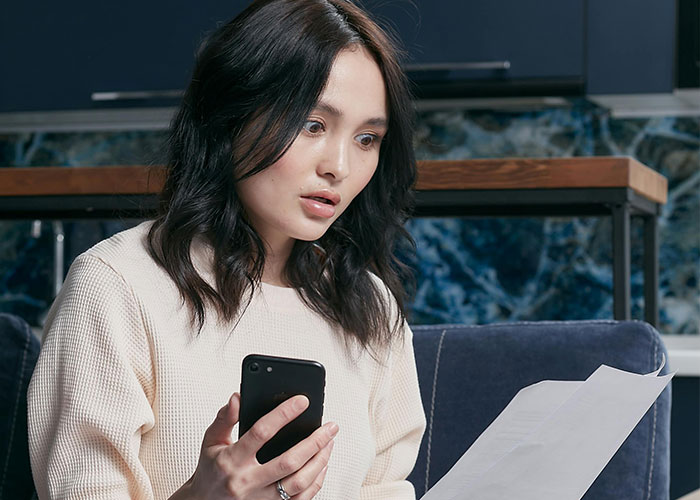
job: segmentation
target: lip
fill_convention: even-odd
[[[325,203],[309,197],[302,196],[300,199],[303,209],[311,216],[329,219],[334,218],[336,211],[336,205]]]
[[[332,206],[336,206],[340,203],[341,199],[340,195],[336,192],[331,190],[326,189],[322,189],[314,192],[302,195],[302,198],[314,198],[312,197],[322,198],[326,199],[331,202]]]

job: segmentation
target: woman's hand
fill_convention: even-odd
[[[338,426],[333,423],[328,423],[318,429],[311,435],[281,455],[262,465],[256,459],[256,452],[284,426],[302,413],[308,407],[309,401],[305,396],[296,396],[287,400],[259,420],[235,443],[231,440],[231,432],[239,417],[240,396],[235,392],[228,404],[220,409],[215,420],[207,430],[204,437],[197,469],[191,478],[169,500],[182,500],[190,498],[204,499],[277,500],[281,498],[276,485],[279,480],[285,491],[295,500],[309,500],[317,494],[323,484],[333,444],[333,437],[337,434]]]

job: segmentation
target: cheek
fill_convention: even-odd
[[[362,191],[370,181],[375,174],[377,169],[377,165],[375,162],[374,165],[366,169],[358,179],[358,186],[356,191],[356,195],[357,194]]]
[[[353,179],[352,198],[346,207],[350,205],[355,198],[362,192],[369,183],[375,174],[377,168],[376,165],[374,167],[370,167],[358,173],[358,175]]]
[[[267,172],[264,171],[244,181],[238,187],[237,192],[244,209],[251,215],[256,214],[260,215],[260,212],[264,212],[268,209],[269,201],[278,199],[274,192],[275,182],[274,176],[272,176]]]

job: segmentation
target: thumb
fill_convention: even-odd
[[[234,425],[239,421],[240,397],[239,393],[234,393],[229,400],[228,403],[219,410],[216,417],[210,426],[206,430],[203,441],[203,447],[208,447],[216,445],[228,445],[232,444],[231,433]]]

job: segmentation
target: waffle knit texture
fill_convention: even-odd
[[[339,429],[323,488],[315,498],[319,500],[369,499],[415,499],[412,485],[405,480],[414,465],[425,424],[418,384],[410,329],[404,325],[404,337],[383,352],[379,362],[362,349],[346,347],[337,329],[304,305],[294,289],[261,284],[238,323],[221,321],[210,308],[200,335],[194,335],[189,312],[170,277],[149,257],[144,242],[150,223],[144,223],[97,244],[75,260],[47,319],[40,357],[29,388],[29,445],[33,476],[40,499],[167,499],[195,472],[204,432],[233,392],[239,390],[241,361],[247,354],[254,353],[319,360],[327,369],[324,420],[338,423]],[[204,245],[193,246],[193,261],[200,274],[211,283],[210,250]]]

